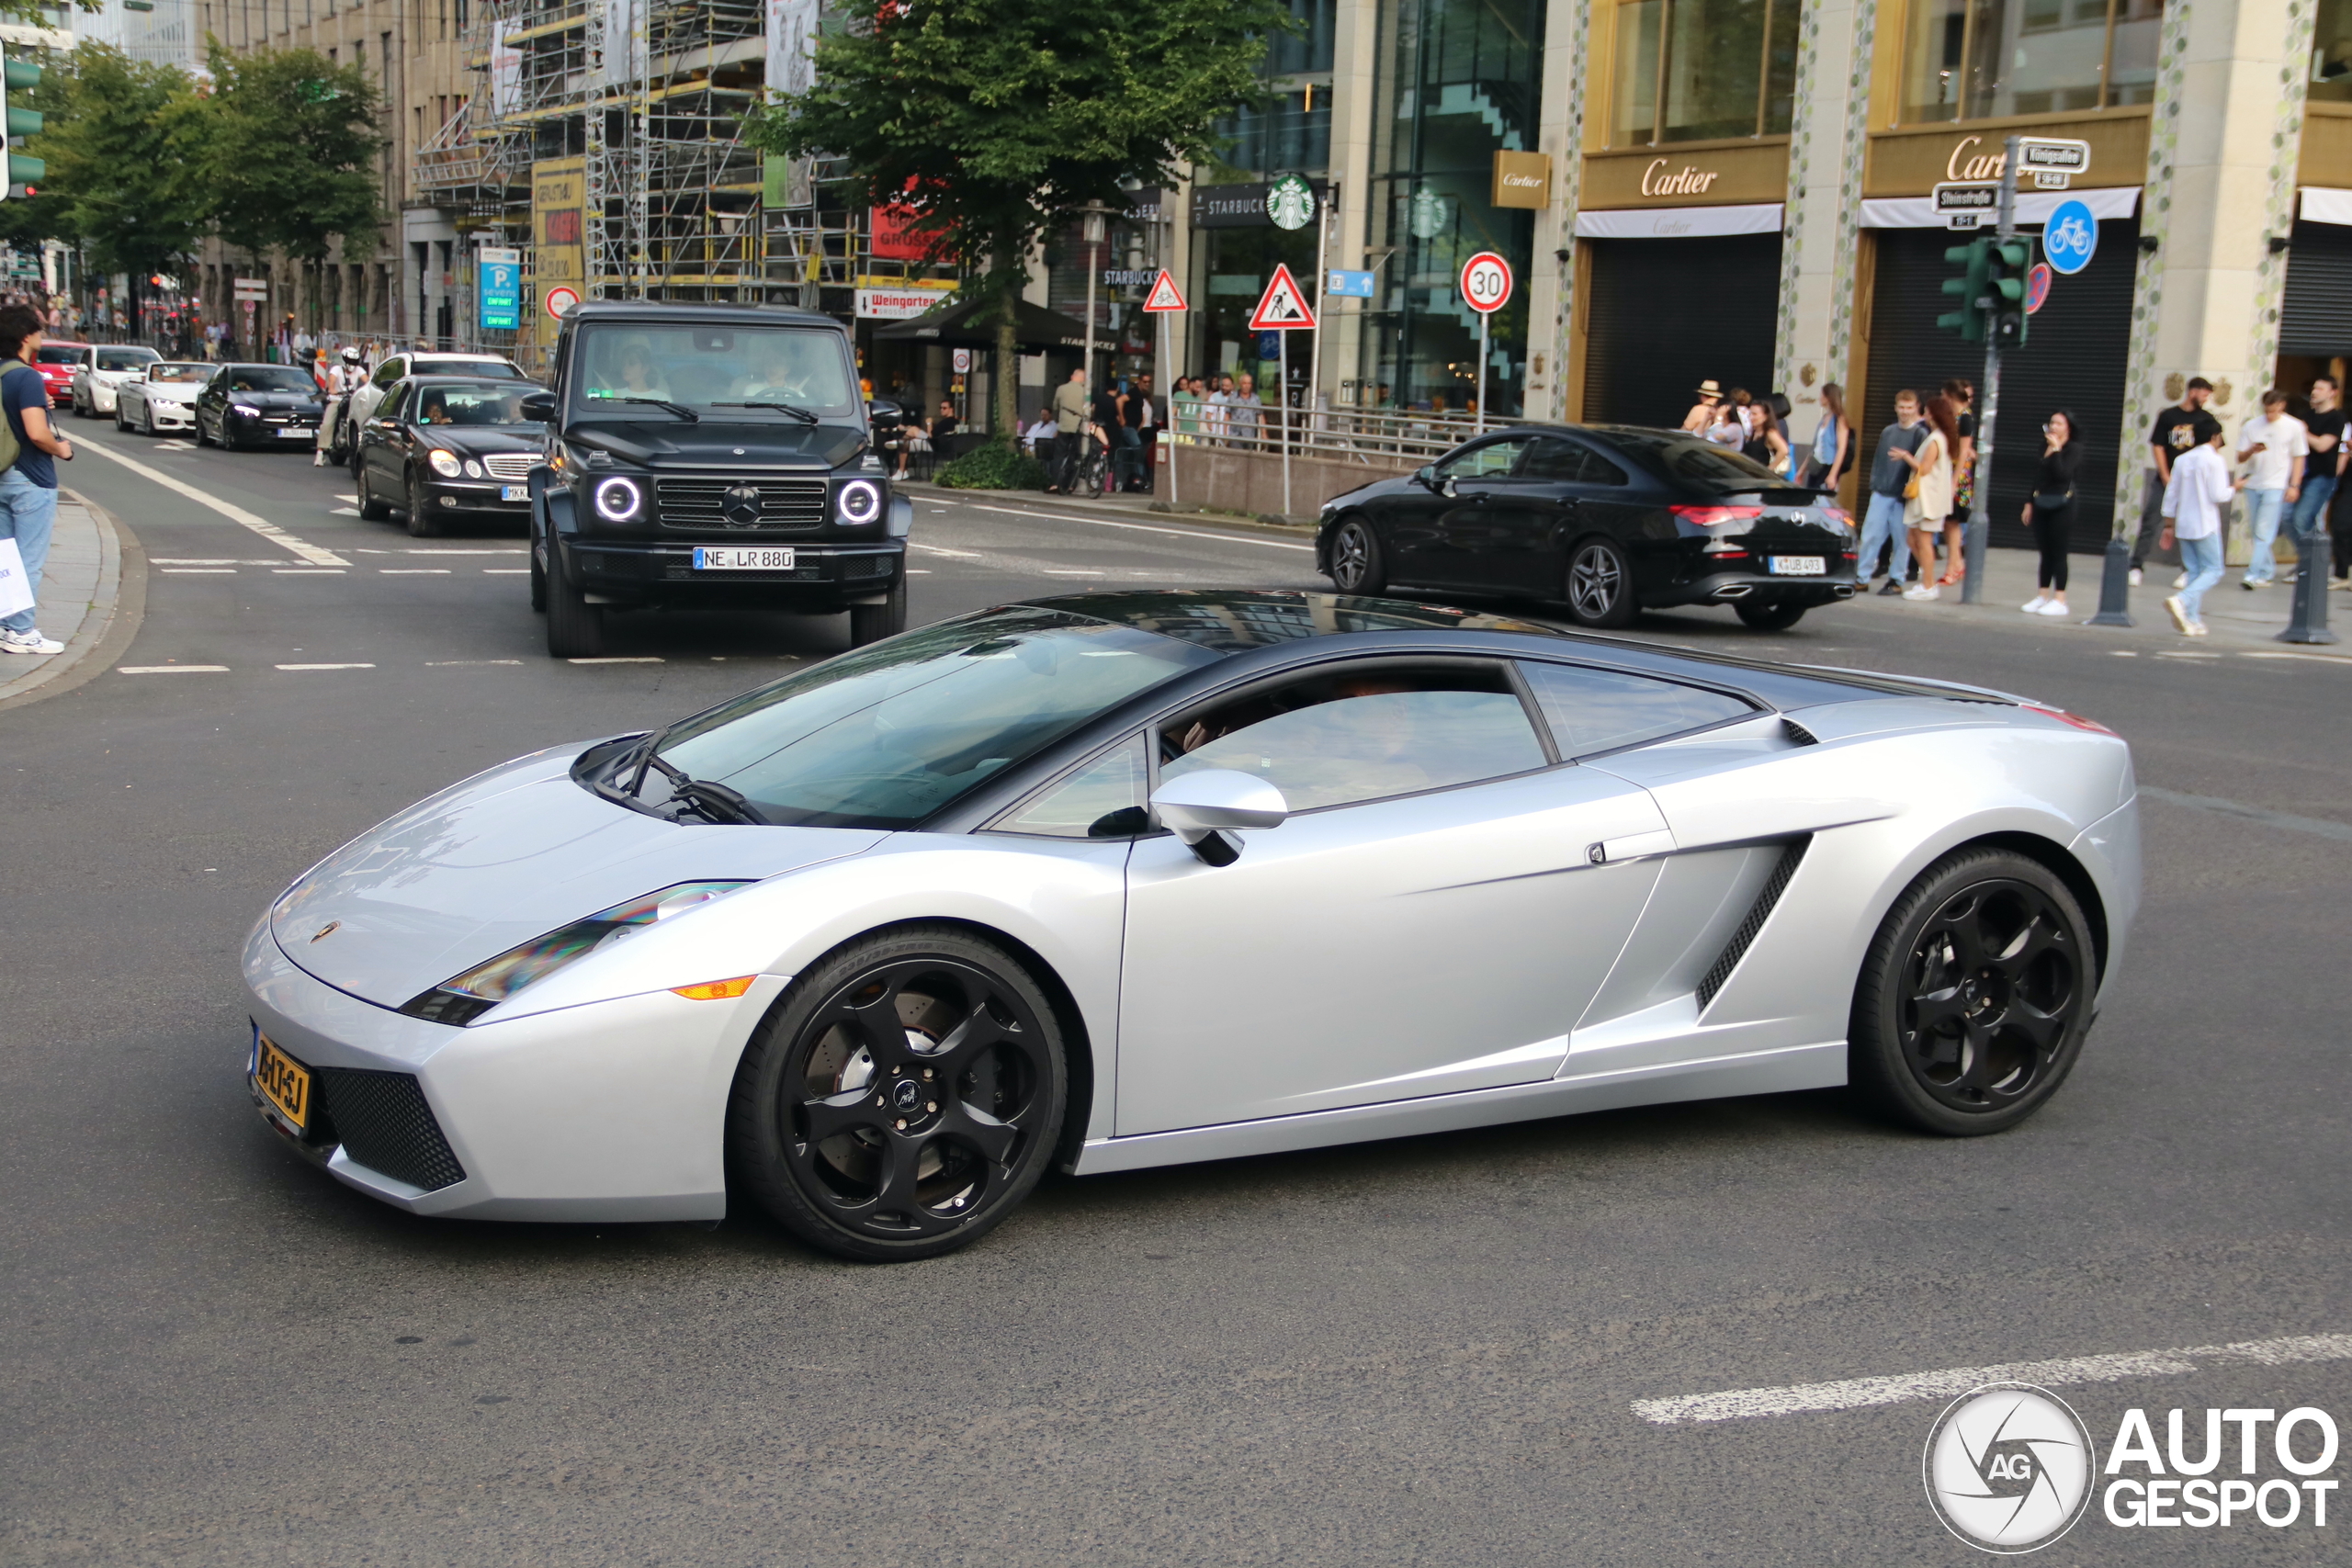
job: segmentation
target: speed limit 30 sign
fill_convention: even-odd
[[[1508,302],[1513,288],[1513,275],[1509,264],[1500,256],[1491,252],[1480,252],[1464,264],[1460,276],[1460,289],[1465,302],[1476,311],[1488,315]]]

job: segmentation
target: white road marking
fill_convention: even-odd
[[[164,574],[198,575],[203,574],[236,574],[236,568],[162,568]]]
[[[276,562],[243,561],[227,558],[150,558],[151,564],[160,567],[235,566],[248,564],[260,564],[276,565]]]
[[[229,666],[211,664],[169,664],[154,666],[119,666],[115,672],[128,674],[154,674],[186,672],[228,672]]]
[[[167,439],[155,444],[153,450],[182,452],[193,450],[195,446],[189,442],[175,439]]]
[[[576,665],[628,664],[634,663],[656,663],[664,662],[663,658],[644,656],[626,657],[609,657],[570,658],[567,662]]]
[[[530,568],[486,568],[481,570],[482,573],[488,575],[527,575]]]
[[[2276,651],[2251,651],[2241,653],[2240,657],[2257,660],[2280,660],[2324,662],[2341,665],[2348,661],[2346,656]]]
[[[451,569],[378,569],[381,575],[449,575]]]
[[[1079,577],[1099,577],[1106,575],[1102,570],[1078,569],[1044,569],[1043,575],[1051,575]]]
[[[461,556],[475,557],[523,555],[528,553],[525,547],[444,547],[404,548],[396,550],[361,549],[353,553],[385,554],[397,554],[412,556]]]
[[[2161,658],[2196,660],[2220,660],[2223,655],[2210,652],[2181,650],[2158,650],[2155,656]]]
[[[338,494],[334,498],[348,503],[356,504],[358,499],[356,493],[352,494]]]
[[[931,569],[903,569],[908,575],[928,575],[933,574]]]
[[[346,516],[356,517],[362,515],[355,507],[345,506],[330,509],[328,514],[334,516]]]
[[[1216,542],[1240,543],[1292,550],[1313,551],[1313,545],[1287,541],[1256,538],[1242,535],[1218,535],[1192,530],[1114,521],[1072,513],[1051,513],[1014,508],[988,506],[972,503],[975,510],[1059,521],[1074,521],[1096,525],[1210,540]]]
[[[337,568],[272,568],[273,575],[345,575],[345,570]]]
[[[910,542],[910,547],[925,553],[945,557],[969,558],[978,558],[980,552],[953,549],[923,544]]]
[[[210,509],[314,565],[341,567],[350,564],[343,557],[288,534],[256,514],[209,494],[195,486],[109,449],[102,442],[86,442],[87,448]]]
[[[2113,657],[2133,658],[2138,657],[2137,651],[2132,650],[2114,649],[2109,651]]]
[[[2352,824],[2282,813],[2233,800],[2175,791],[2153,785],[2139,784],[2138,793],[2158,801],[2245,819],[2265,825],[2352,842]]]
[[[426,667],[521,666],[525,661],[518,660],[478,660],[427,661]]]
[[[373,663],[280,663],[274,666],[277,670],[288,671],[310,671],[372,669],[378,667]]]
[[[2165,1350],[2087,1356],[2024,1363],[1959,1369],[1633,1402],[1633,1413],[1657,1425],[1691,1424],[1841,1410],[1954,1396],[1991,1382],[2020,1382],[2041,1385],[2121,1381],[2137,1377],[2185,1374],[2198,1371],[2199,1361],[2234,1361],[2273,1366],[2352,1359],[2352,1334],[2330,1334]]]

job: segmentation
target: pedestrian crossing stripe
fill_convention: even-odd
[[[1141,307],[1142,311],[1153,313],[1187,311],[1188,306],[1169,271],[1163,267],[1159,272]]]
[[[1284,265],[1279,264],[1249,324],[1252,331],[1315,329],[1317,323],[1299,285]]]

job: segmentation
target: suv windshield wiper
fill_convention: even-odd
[[[731,401],[713,403],[712,407],[732,407],[767,409],[783,412],[811,425],[821,423],[819,415],[797,405],[775,401]]]
[[[650,747],[639,764],[634,795],[640,786],[648,766],[663,773],[671,782],[673,797],[715,824],[765,825],[765,820],[744,795],[729,787],[711,782],[697,780],[659,757]]]
[[[699,423],[699,413],[692,408],[665,399],[630,396],[605,396],[593,399],[593,402],[616,402],[657,406],[674,413],[691,423]]]

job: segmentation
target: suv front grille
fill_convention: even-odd
[[[655,481],[655,498],[661,525],[676,528],[783,530],[811,529],[824,525],[830,487],[823,479],[753,481],[716,479],[662,478]],[[741,487],[756,488],[760,499],[757,518],[741,521],[729,519],[728,491]]]
[[[319,1068],[327,1115],[350,1160],[428,1192],[465,1180],[466,1173],[447,1143],[415,1077],[408,1074],[359,1069]]]

